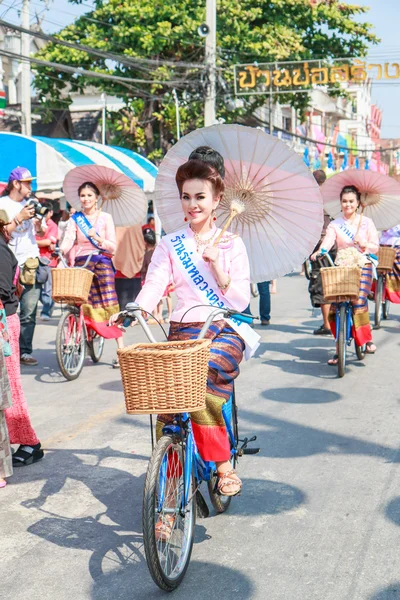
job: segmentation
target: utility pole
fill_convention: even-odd
[[[31,75],[30,62],[26,60],[22,60],[21,79],[21,98],[22,120],[22,133],[28,136],[32,136],[31,115],[31,98],[30,91]],[[23,28],[28,29],[30,28],[30,0],[23,0],[21,24]],[[21,56],[30,57],[30,36],[25,33],[21,33]]]
[[[101,99],[103,103],[102,108],[102,144],[105,145],[106,143],[106,110],[107,104],[106,95],[107,94],[103,93],[101,95]]]
[[[208,74],[209,82],[207,86],[204,111],[204,123],[206,127],[215,124],[216,120],[216,23],[217,18],[216,9],[216,0],[206,0],[206,23],[209,28],[209,32],[205,39],[205,63],[208,68]]]
[[[180,118],[179,105],[179,101],[177,93],[175,87],[172,91],[172,94],[175,102],[176,116],[176,131],[177,141],[179,141],[180,137]]]

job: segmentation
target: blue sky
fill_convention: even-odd
[[[360,18],[374,25],[374,31],[382,40],[380,44],[371,48],[370,57],[370,62],[400,62],[400,0],[344,0],[351,4],[359,4],[370,7],[369,12]],[[84,4],[78,5],[72,4],[65,0],[49,0],[49,10],[45,10],[45,4],[40,0],[31,0],[31,6],[32,22],[36,10],[44,19],[41,24],[45,31],[51,33],[55,32],[92,8],[94,3],[89,0],[85,0]],[[400,137],[400,78],[398,82],[389,85],[373,83],[373,100],[383,111],[382,137]],[[0,5],[0,17],[15,23],[19,22],[19,11],[23,0],[3,0]]]

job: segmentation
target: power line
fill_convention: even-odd
[[[34,57],[28,57],[5,50],[0,50],[0,54],[23,61],[32,62],[41,66],[50,67],[65,72],[71,73],[77,75],[83,75],[90,77],[106,79],[120,82],[125,85],[129,83],[160,84],[175,87],[181,83],[180,81],[163,81],[140,79],[117,76],[83,69],[79,67],[72,67],[68,65],[37,59]]]
[[[122,64],[124,64],[136,66],[137,63],[147,64],[153,66],[166,66],[190,68],[205,69],[205,65],[201,63],[190,63],[179,61],[174,61],[150,59],[135,57],[127,57],[126,55],[122,55],[109,52],[104,52],[91,47],[86,46],[79,44],[75,44],[41,32],[27,29],[0,19],[0,25],[16,30],[47,41],[94,55],[98,56],[104,59],[113,60]]]

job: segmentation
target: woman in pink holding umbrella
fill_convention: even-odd
[[[115,278],[111,259],[116,249],[116,236],[114,223],[110,214],[104,212],[97,206],[100,195],[100,191],[93,182],[85,182],[79,186],[78,191],[83,211],[75,213],[68,223],[60,249],[66,255],[74,246],[74,264],[78,267],[85,263],[89,254],[94,253],[86,268],[94,272],[95,276],[90,291],[88,302],[82,306],[86,323],[101,336],[108,339],[112,338],[117,340],[118,347],[123,347],[122,333],[120,329],[108,326],[108,320],[115,313],[119,311],[118,301],[115,289]]]
[[[361,195],[357,187],[350,185],[343,187],[340,194],[340,199],[343,216],[336,219],[329,224],[326,234],[321,243],[321,249],[312,255],[310,259],[315,260],[322,251],[329,252],[336,241],[338,251],[348,248],[355,248],[361,253],[376,253],[379,248],[379,237],[377,229],[371,219],[357,213],[361,203]],[[354,335],[357,345],[362,346],[366,344],[366,352],[372,354],[376,351],[376,347],[373,343],[368,308],[368,295],[371,291],[373,274],[371,262],[367,261],[362,270],[359,297],[354,303]],[[329,315],[329,320],[332,333],[336,336],[336,305],[332,303]],[[327,362],[331,365],[337,365],[338,357],[337,353]]]

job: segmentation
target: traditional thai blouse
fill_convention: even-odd
[[[370,218],[363,216],[360,228],[357,234],[357,230],[361,216],[358,214],[354,221],[352,222],[342,217],[337,218],[328,225],[325,237],[321,244],[322,248],[328,251],[331,249],[336,241],[338,250],[356,246],[354,239],[356,235],[358,236],[361,245],[366,247],[365,252],[370,253],[376,253],[379,248],[379,234],[373,222]]]
[[[150,313],[154,310],[171,280],[173,281],[177,298],[177,304],[171,317],[172,321],[195,322],[205,322],[210,313],[210,308],[196,306],[202,303],[194,288],[186,279],[175,263],[165,242],[161,240],[154,252],[147,274],[145,283],[136,300],[141,307]],[[250,268],[246,248],[241,238],[230,233],[226,233],[218,245],[219,251],[219,262],[223,271],[231,277],[231,282],[227,290],[221,292],[231,307],[241,312],[248,307],[250,300]],[[195,238],[189,226],[185,232],[187,238]],[[209,263],[203,261],[204,269],[212,272]],[[201,257],[204,250],[203,246],[198,252]],[[220,230],[214,229],[214,239]],[[194,307],[186,315],[186,311]]]
[[[61,251],[65,254],[69,252],[76,242],[76,251],[73,257],[86,256],[96,250],[96,248],[81,231],[75,223],[74,219],[70,218],[66,227],[65,234],[60,247]],[[100,215],[96,213],[92,215],[85,215],[94,228],[97,234],[104,240],[101,249],[113,255],[116,249],[116,235],[114,223],[111,215],[102,211],[101,210]]]

